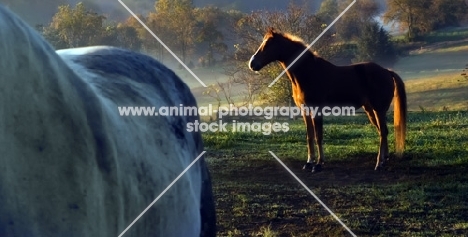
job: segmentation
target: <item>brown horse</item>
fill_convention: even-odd
[[[262,43],[249,62],[250,69],[257,71],[273,61],[278,61],[285,70],[292,84],[293,97],[297,106],[312,106],[320,108],[338,106],[352,106],[356,108],[363,107],[368,116],[371,123],[377,128],[380,138],[380,144],[377,159],[376,170],[382,167],[389,154],[387,137],[388,133],[386,113],[395,97],[394,109],[395,145],[397,156],[401,157],[404,150],[406,131],[406,118],[407,110],[405,86],[402,80],[396,73],[371,62],[355,64],[347,66],[337,66],[319,57],[309,50],[296,62],[292,63],[307,47],[302,40],[292,35],[279,33],[270,28],[265,35]],[[304,113],[303,117],[307,131],[308,160],[303,169],[310,169],[314,172],[320,171],[324,162],[323,145],[323,119],[320,112],[314,115]],[[317,143],[318,157],[317,162],[313,166],[314,146],[314,141]]]

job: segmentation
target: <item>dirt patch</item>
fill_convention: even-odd
[[[284,162],[301,180],[335,212],[341,217],[358,236],[392,235],[405,236],[412,221],[426,219],[425,213],[433,212],[430,206],[443,201],[448,193],[442,194],[438,192],[427,195],[437,201],[421,203],[405,204],[401,195],[414,189],[418,190],[421,185],[434,184],[445,180],[453,182],[457,175],[465,171],[467,167],[421,167],[409,165],[414,155],[410,154],[400,159],[393,156],[382,171],[374,171],[375,155],[370,153],[351,157],[346,161],[334,161],[326,163],[323,171],[315,174],[301,170],[304,162],[292,161],[285,156]],[[239,165],[240,156],[234,160],[220,163],[211,167],[217,204],[219,229],[220,236],[264,236],[259,231],[262,227],[269,226],[280,236],[350,236],[310,194],[274,159],[270,161],[249,160],[249,165]],[[407,184],[408,182],[415,185],[407,185],[402,190],[392,191],[392,185]],[[402,205],[409,205],[409,209],[395,208]],[[420,229],[414,228],[412,233],[417,233]],[[467,178],[458,182],[467,182]],[[414,198],[426,198],[414,195]],[[389,186],[388,190],[382,189]]]

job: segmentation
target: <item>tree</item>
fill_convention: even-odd
[[[214,98],[217,102],[217,111],[220,111],[221,103],[223,99],[222,96],[226,100],[227,104],[235,106],[235,102],[233,98],[233,88],[234,82],[231,77],[227,82],[223,83],[222,83],[217,80],[216,79],[216,84],[212,84],[208,86],[206,90],[202,94]]]
[[[447,26],[458,26],[460,22],[464,18],[468,16],[468,7],[464,0],[433,0],[430,11],[436,13],[436,14],[431,15],[432,21],[433,21],[432,30]]]
[[[45,39],[56,49],[62,49],[69,48],[69,46],[68,42],[67,42],[59,36],[59,34],[57,30],[51,27],[46,27],[42,25],[37,25],[36,28],[36,30],[40,32]]]
[[[197,38],[197,42],[206,43],[208,48],[206,55],[203,56],[206,60],[206,66],[212,66],[215,60],[214,53],[225,53],[227,49],[227,46],[224,42],[224,36],[220,29],[219,23],[223,21],[223,13],[218,8],[212,7],[201,8],[195,9],[195,16],[197,20],[197,30],[198,34]]]
[[[407,39],[411,41],[424,34],[443,27],[450,26],[458,26],[460,22],[464,20],[468,14],[468,9],[464,1],[465,0],[387,0],[387,10],[384,15],[384,22],[387,23],[391,22],[395,23],[399,23],[402,28],[406,30],[407,34]]]
[[[93,45],[98,41],[104,29],[102,27],[105,17],[89,10],[81,2],[76,5],[75,9],[71,8],[69,5],[59,6],[58,11],[53,17],[52,21],[49,26],[49,29],[43,30],[47,33],[58,34],[58,41],[62,41],[66,43],[67,47],[79,47]]]
[[[158,13],[150,12],[148,16],[145,21],[147,26],[164,42],[168,44],[173,41],[174,33],[170,29],[170,25],[166,23],[162,24],[160,23],[165,21],[165,17],[163,13]],[[148,53],[152,54],[161,61],[164,61],[166,50],[149,32],[144,32],[140,34],[143,40],[145,49]]]
[[[424,20],[425,16],[433,17],[433,13],[429,12],[431,1],[425,0],[387,0],[387,11],[383,14],[384,23],[398,22],[402,28],[406,28],[407,34],[407,39],[411,41],[415,40],[422,32],[427,31],[431,28],[430,26],[432,21],[428,21]]]
[[[163,34],[158,34],[158,36],[163,36],[165,42],[175,50],[175,51],[180,53],[181,59],[184,63],[193,49],[194,43],[194,38],[195,20],[193,12],[192,0],[158,0],[155,4],[155,8],[156,12],[150,16],[150,21],[153,20],[151,25],[155,31],[164,31]],[[157,26],[164,22],[162,28]]]
[[[376,22],[372,22],[367,24],[363,27],[362,33],[357,42],[357,54],[354,62],[372,61],[390,67],[394,64],[397,58],[395,48],[393,44],[390,40],[389,34]]]
[[[117,30],[120,34],[120,40],[126,47],[131,49],[143,51],[143,50],[147,50],[146,45],[151,45],[150,41],[151,42],[156,41],[135,17],[131,16],[123,22],[117,24]],[[144,22],[147,21],[145,17],[141,15],[136,16]]]
[[[43,35],[56,49],[87,46],[101,44],[125,48],[138,51],[142,45],[140,34],[142,26],[132,17],[123,23],[113,24],[103,28],[103,22],[105,17],[92,12],[85,7],[83,3],[78,3],[74,9],[67,5],[59,7],[58,11],[54,16],[48,27],[37,26]]]
[[[361,30],[363,26],[373,21],[375,17],[379,14],[379,7],[375,0],[359,0],[348,10],[336,24],[336,31],[339,38],[345,41],[350,41],[357,37],[361,34]],[[346,1],[342,1],[339,5],[339,11],[342,12],[351,2],[351,0]],[[332,20],[336,18],[334,17]]]
[[[321,4],[319,11],[317,12],[317,16],[325,22],[329,23],[333,21],[339,14],[338,4],[337,0],[324,0]]]
[[[138,37],[138,33],[136,29],[130,26],[128,26],[121,24],[116,25],[118,26],[110,26],[106,27],[99,41],[99,44],[112,46],[130,49],[131,50],[138,51],[141,49],[142,43],[141,39]]]

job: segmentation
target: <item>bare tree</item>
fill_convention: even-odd
[[[305,43],[312,42],[323,30],[326,26],[323,21],[308,11],[308,7],[291,3],[286,11],[257,11],[245,16],[238,21],[234,28],[238,36],[238,44],[235,45],[236,49],[234,57],[238,65],[237,67],[242,69],[243,73],[237,75],[246,79],[237,79],[241,82],[246,83],[246,88],[252,88],[252,93],[257,93],[259,96],[252,96],[249,98],[262,99],[267,103],[284,104],[290,104],[291,100],[291,87],[290,83],[279,83],[270,89],[266,86],[281,73],[282,69],[279,64],[271,64],[259,73],[260,75],[254,74],[248,71],[247,62],[258,47],[264,34],[269,27],[301,37]],[[338,45],[334,44],[334,37],[332,33],[328,31],[322,38],[313,45],[312,49],[317,52],[322,56],[329,58],[335,54],[332,52],[338,50]],[[255,84],[251,83],[255,80]]]
[[[265,87],[266,82],[265,78],[260,75],[253,75],[249,71],[245,70],[245,65],[233,64],[225,68],[225,75],[227,75],[229,79],[227,80],[230,82],[238,89],[240,97],[242,95],[242,102],[241,100],[242,105],[254,104],[260,95],[261,91],[265,90],[266,86]]]
[[[207,89],[203,93],[203,95],[206,95],[213,98],[217,101],[217,111],[220,111],[220,107],[222,106],[223,97],[225,98],[224,99],[227,103],[227,105],[231,105],[235,106],[235,102],[233,98],[233,82],[231,79],[226,82],[222,83],[217,80],[216,79],[216,83],[209,85]]]

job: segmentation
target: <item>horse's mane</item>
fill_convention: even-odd
[[[277,31],[275,29],[271,28],[269,28],[267,32],[267,35],[269,35],[273,36],[274,34],[279,35],[293,42],[301,45],[302,47],[307,48],[308,46],[308,44],[300,37],[296,35],[290,33]],[[318,53],[309,49],[309,50],[315,57],[319,57]]]
[[[279,33],[281,34],[286,38],[292,41],[296,42],[301,43],[305,46],[307,46],[303,39],[300,37],[296,35],[294,35],[290,33]]]

